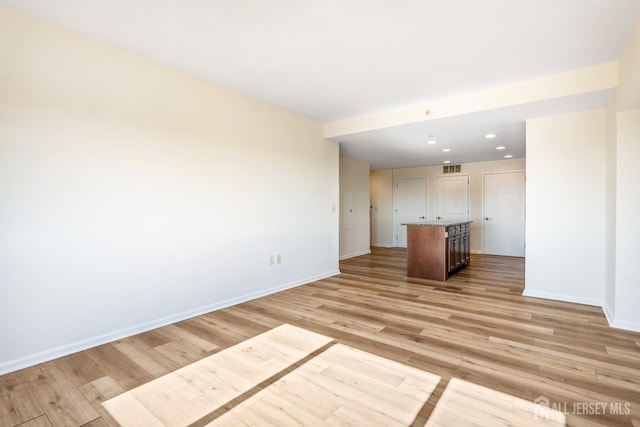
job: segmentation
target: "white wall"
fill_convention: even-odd
[[[338,144],[323,139],[322,125],[124,52],[0,8],[0,180],[0,373],[8,371],[254,297],[338,273],[338,214],[330,208],[339,205]],[[271,254],[282,254],[281,265],[269,265]]]
[[[371,221],[372,246],[383,247],[390,247],[394,246],[393,213],[393,170],[388,169],[384,170],[375,170],[371,171],[370,176],[371,196],[370,194],[372,208]]]
[[[604,295],[605,259],[605,210],[606,118],[605,109],[527,120],[527,227],[525,295],[542,297],[602,306]]]
[[[619,59],[618,76],[618,86],[616,94],[616,106],[618,111],[640,108],[640,16],[636,22],[631,34]]]
[[[615,292],[608,296],[608,318],[613,326],[640,331],[640,311],[637,306],[640,301],[640,276],[636,266],[637,256],[640,251],[640,229],[637,219],[640,208],[640,193],[637,189],[637,184],[640,180],[640,123],[640,19],[639,17],[619,60],[619,84],[614,103],[616,111],[615,118],[609,120],[609,124],[616,127],[614,133],[616,155],[614,159],[615,165],[615,195],[610,198],[616,204],[613,210],[615,215],[615,237],[612,242],[615,246],[616,263],[609,268],[614,269]],[[610,305],[611,297],[615,303]]]
[[[340,206],[340,259],[344,259],[370,253],[370,213],[369,164],[344,157],[340,157],[340,193],[341,197]]]
[[[614,317],[615,310],[616,264],[616,196],[617,191],[616,187],[617,175],[617,124],[616,122],[617,112],[615,107],[616,101],[615,95],[606,110],[606,128],[607,133],[606,138],[606,199],[605,214],[606,218],[605,229],[606,238],[605,243],[605,290],[603,308],[605,313],[610,320]]]
[[[638,256],[640,252],[640,224],[638,220],[640,213],[640,192],[637,187],[640,180],[640,170],[638,166],[640,162],[640,109],[622,111],[617,113],[617,170],[616,225],[617,233],[616,238],[615,309],[612,325],[618,327],[640,331],[640,272],[638,268]]]
[[[375,200],[374,207],[375,220],[377,233],[388,239],[384,241],[390,243],[381,246],[394,246],[393,237],[396,233],[395,228],[393,198],[392,193],[394,180],[406,178],[427,177],[427,220],[436,220],[436,177],[443,175],[441,166],[426,166],[420,167],[395,169],[391,170],[380,170],[372,172],[372,189],[376,194],[371,197]],[[471,232],[471,251],[475,253],[483,253],[483,203],[482,196],[483,174],[492,172],[525,171],[525,159],[511,159],[498,161],[467,163],[461,165],[461,174],[470,176],[470,218],[473,222]]]

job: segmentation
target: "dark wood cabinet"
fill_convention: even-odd
[[[447,271],[452,271],[456,266],[457,250],[455,237],[446,237],[447,245]]]
[[[423,222],[407,224],[407,276],[444,281],[455,271],[470,264],[470,222],[456,223]]]
[[[447,264],[448,272],[452,272],[460,267],[469,265],[470,259],[470,223],[464,223],[446,227],[447,253]]]

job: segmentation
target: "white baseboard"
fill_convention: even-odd
[[[608,323],[610,327],[632,331],[636,332],[640,332],[640,323],[634,322],[615,320],[615,316],[609,306],[606,303],[602,308]]]
[[[524,290],[523,296],[547,299],[588,305],[601,307],[610,327],[620,329],[636,332],[640,332],[640,323],[621,320],[616,320],[614,314],[608,305],[604,304],[602,300],[578,297],[544,292]]]
[[[101,345],[184,320],[255,299],[288,289],[340,274],[339,269],[329,272],[273,287],[238,297],[211,304],[194,309],[140,324],[87,339],[78,341],[9,361],[0,364],[0,375],[2,375],[38,364]]]
[[[588,305],[602,307],[604,301],[597,299],[593,298],[586,298],[569,295],[558,294],[546,292],[528,290],[525,288],[522,295],[528,297],[540,298],[545,299],[575,303]]]
[[[359,256],[360,256],[372,253],[371,252],[370,250],[364,250],[366,251],[362,251],[344,255],[342,255],[338,258],[341,260],[342,260]]]
[[[612,311],[606,303],[604,305],[603,303],[602,309],[605,316],[610,327],[613,322],[614,316]]]
[[[395,247],[391,244],[387,243],[377,243],[373,242],[371,246],[376,247],[386,248],[390,248]]]
[[[640,323],[636,322],[620,321],[614,320],[613,322],[609,322],[609,326],[614,328],[626,330],[636,332],[640,332]]]

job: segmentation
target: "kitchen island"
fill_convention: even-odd
[[[449,222],[441,220],[437,221],[427,221],[402,224],[407,226],[407,276],[442,281],[446,281],[450,275],[456,271],[469,265],[470,261],[470,225],[473,221]]]

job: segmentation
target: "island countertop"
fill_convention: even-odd
[[[446,227],[465,224],[469,224],[474,221],[454,221],[436,220],[434,221],[423,221],[417,222],[403,223],[400,225],[411,226],[416,226],[437,227]]]

